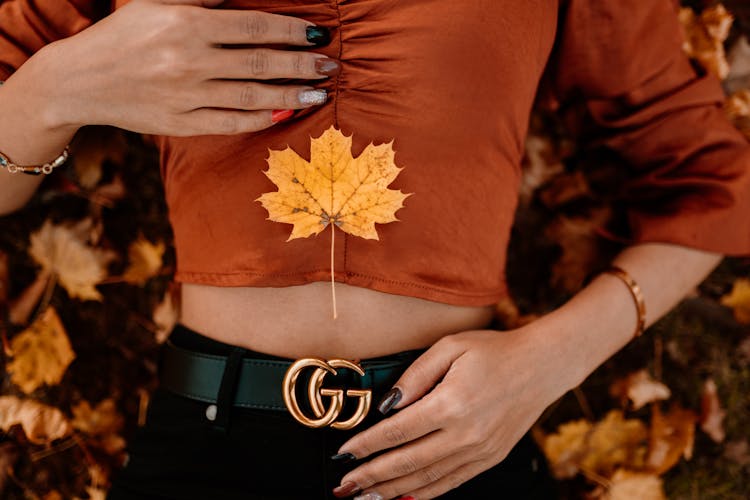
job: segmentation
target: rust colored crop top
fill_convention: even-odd
[[[750,255],[750,146],[725,118],[720,107],[724,96],[717,79],[697,73],[683,54],[674,0],[472,0],[227,0],[220,8],[254,9],[297,16],[332,29],[332,43],[312,50],[342,60],[342,74],[314,85],[329,90],[328,102],[263,131],[231,136],[159,137],[161,164],[177,254],[177,281],[226,286],[285,286],[330,279],[330,240],[323,235],[286,242],[292,226],[267,220],[268,213],[255,198],[276,188],[264,174],[269,149],[291,148],[309,161],[310,141],[332,125],[353,136],[353,155],[358,155],[367,144],[394,141],[395,163],[404,168],[390,187],[412,194],[397,213],[400,222],[378,225],[379,242],[346,235],[337,239],[335,280],[353,285],[458,305],[486,305],[498,301],[506,291],[504,276],[505,255],[517,201],[521,160],[530,112],[539,87],[562,103],[577,99],[586,105],[589,138],[615,150],[632,165],[628,217],[631,242],[668,242],[730,255]],[[8,75],[42,45],[86,28],[96,17],[94,0],[7,0],[0,5],[0,78]]]

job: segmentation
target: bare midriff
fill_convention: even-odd
[[[180,322],[205,336],[262,353],[291,358],[314,356],[328,358],[365,359],[403,351],[428,347],[444,336],[462,331],[488,327],[493,315],[493,306],[474,307],[453,305],[336,283],[337,318],[333,320],[330,282],[315,282],[302,285],[283,287],[220,287],[183,283]]]

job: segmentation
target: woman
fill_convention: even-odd
[[[56,158],[82,124],[107,124],[157,137],[177,254],[177,280],[183,284],[180,321],[164,350],[160,388],[151,403],[147,422],[130,444],[130,461],[114,483],[110,498],[544,498],[552,497],[542,459],[524,435],[545,408],[672,307],[727,255],[750,254],[750,147],[721,115],[722,90],[712,77],[697,74],[681,51],[672,1],[579,0],[503,2],[349,0],[305,1],[136,0],[114,3],[114,13],[92,1],[7,1],[0,8],[5,85],[1,89],[0,150],[18,166],[41,165]],[[491,326],[492,307],[506,292],[503,269],[529,112],[539,83],[562,106],[577,99],[587,105],[581,133],[618,152],[631,163],[630,245],[612,263],[626,272],[602,272],[565,305],[525,327],[500,333]],[[269,220],[257,197],[277,189],[263,174],[270,152],[288,147],[308,161],[312,141],[332,126],[351,138],[355,158],[370,144],[392,143],[400,173],[390,187],[412,193],[394,222],[378,226],[378,242],[345,236],[333,255],[339,316],[330,317],[329,240],[320,236],[287,241],[290,226]],[[7,213],[26,203],[43,176],[9,174],[7,167],[0,177],[0,210]],[[369,389],[373,402],[362,423],[344,430],[330,426],[347,420]],[[330,405],[338,396],[345,400],[342,411]],[[356,376],[358,359],[366,376]]]

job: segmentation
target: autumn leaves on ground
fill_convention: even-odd
[[[142,419],[156,381],[156,350],[175,321],[175,288],[171,284],[174,256],[159,175],[157,153],[147,138],[107,128],[84,128],[74,142],[71,164],[53,175],[24,210],[0,220],[0,331],[5,375],[0,400],[0,497],[11,499],[103,499],[113,470],[123,464],[125,443]],[[746,499],[750,494],[750,259],[728,259],[674,310],[547,411],[533,430],[546,454],[565,498],[621,499]],[[617,214],[606,187],[616,182],[611,158],[579,154],[553,115],[537,110],[528,139],[521,198],[509,254],[508,276],[515,301],[498,304],[498,316],[510,328],[556,307],[583,285],[585,277],[619,250],[612,241],[601,237],[600,229]],[[730,95],[725,108],[740,130],[750,136],[750,45],[742,35],[750,23],[744,3],[727,1],[740,19],[734,23],[723,8],[706,8],[700,16],[687,9],[680,15],[686,30],[686,52],[700,64],[721,77]]]

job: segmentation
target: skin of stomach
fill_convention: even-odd
[[[324,358],[366,359],[408,350],[428,347],[444,336],[467,330],[487,328],[493,317],[494,306],[459,306],[381,292],[336,282],[337,318],[333,320],[331,282],[313,282],[302,285],[285,287],[220,287],[186,283],[181,285],[181,306],[179,321],[188,327],[210,338],[259,352],[294,359],[313,356]]]

